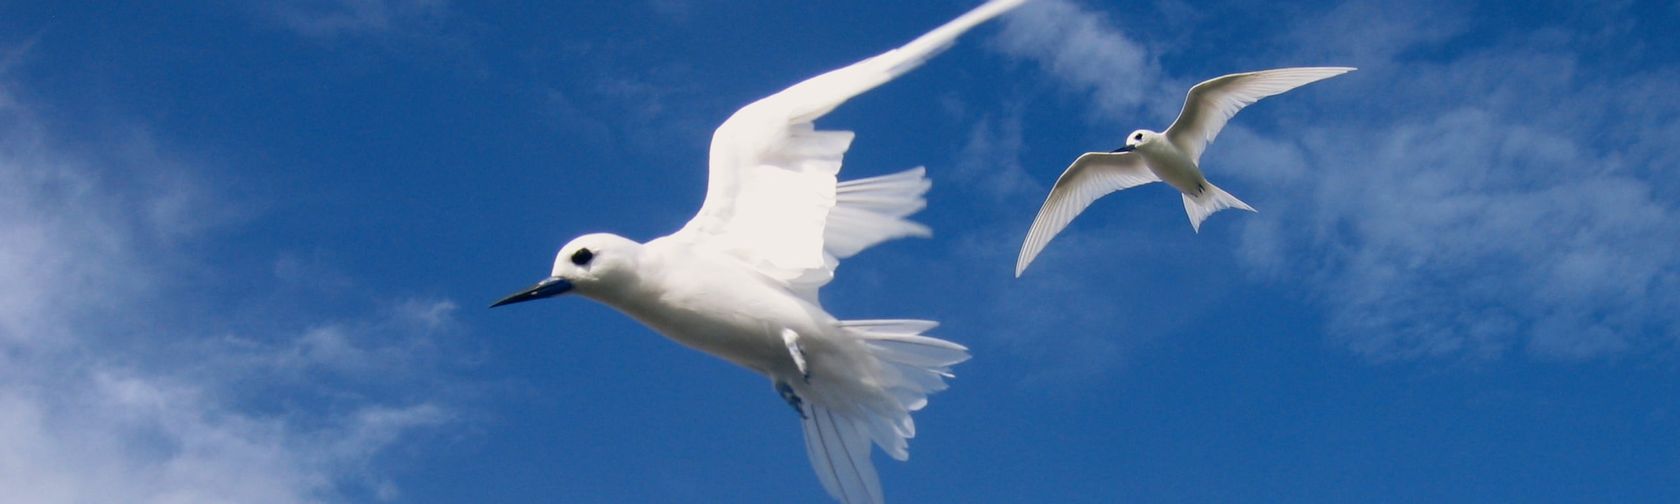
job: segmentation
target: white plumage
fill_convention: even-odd
[[[853,133],[817,130],[811,122],[853,97],[921,65],[974,26],[1020,5],[1024,0],[992,0],[898,49],[809,79],[741,108],[717,129],[712,140],[707,195],[697,215],[678,232],[642,244],[603,232],[577,237],[558,251],[550,278],[501,300],[494,306],[538,299],[573,291],[616,308],[675,341],[764,374],[803,419],[807,452],[822,485],[833,498],[850,504],[883,502],[881,487],[870,459],[872,443],[897,460],[908,459],[908,441],[916,432],[910,413],[925,407],[928,395],[944,389],[950,367],[969,358],[965,346],[922,335],[938,324],[920,320],[838,320],[822,308],[816,292],[831,279],[838,261],[888,239],[929,235],[928,228],[905,219],[924,207],[929,183],[922,168],[846,182],[836,181]]]
[[[1355,70],[1347,67],[1303,67],[1277,69],[1226,75],[1202,82],[1191,89],[1179,116],[1163,134],[1140,129],[1127,136],[1125,146],[1113,152],[1092,152],[1081,155],[1060,176],[1035,219],[1021,248],[1016,267],[1017,278],[1049,242],[1081,212],[1102,196],[1124,189],[1157,181],[1165,181],[1180,192],[1187,215],[1195,231],[1209,215],[1231,207],[1255,212],[1252,207],[1207,181],[1199,167],[1199,158],[1232,116],[1243,108],[1263,98],[1282,93],[1303,85]]]

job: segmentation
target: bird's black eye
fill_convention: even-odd
[[[1143,135],[1140,133],[1134,135],[1134,140],[1140,141],[1143,139]]]
[[[570,260],[574,265],[582,266],[590,262],[594,256],[593,252],[586,248],[581,248],[571,256]]]

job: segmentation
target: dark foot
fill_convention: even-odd
[[[786,382],[777,381],[775,385],[776,390],[783,400],[798,413],[803,420],[807,418],[802,406],[802,400]]]

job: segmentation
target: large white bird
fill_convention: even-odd
[[[677,342],[768,376],[775,390],[802,418],[807,453],[824,488],[837,500],[850,504],[883,502],[882,491],[871,458],[871,442],[896,460],[908,459],[907,440],[916,434],[910,413],[925,407],[928,395],[944,389],[952,366],[969,358],[965,346],[921,335],[938,324],[923,320],[839,320],[821,307],[817,291],[830,280],[838,261],[891,238],[929,235],[929,229],[905,218],[923,208],[929,184],[921,167],[894,174],[837,183],[836,177],[854,133],[814,129],[813,122],[848,99],[912,70],[951,45],[964,31],[1020,5],[1025,0],[993,0],[894,50],[812,78],[741,108],[713,134],[707,195],[697,215],[676,233],[644,243],[605,233],[581,235],[559,249],[549,278],[496,302],[492,307],[574,292],[609,305]]]
[[[1060,176],[1031,226],[1018,257],[1016,272],[1017,278],[1054,236],[1097,199],[1113,192],[1157,181],[1164,181],[1179,191],[1194,231],[1211,214],[1229,207],[1255,211],[1252,207],[1207,181],[1199,167],[1199,158],[1225,125],[1239,110],[1263,98],[1279,94],[1306,84],[1356,70],[1348,67],[1304,67],[1276,69],[1226,75],[1205,81],[1191,88],[1179,116],[1164,133],[1139,129],[1128,136],[1123,147],[1110,152],[1092,152],[1081,155]]]

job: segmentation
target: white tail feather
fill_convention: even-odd
[[[819,405],[808,404],[803,407],[804,418],[803,423],[807,452],[814,469],[826,491],[837,500],[846,504],[882,504],[884,500],[879,479],[871,461],[870,434],[867,426],[856,420]]]
[[[919,334],[937,326],[937,322],[921,320],[855,320],[841,322],[842,328],[863,341],[870,354],[877,360],[875,383],[892,401],[872,402],[863,414],[869,417],[866,422],[871,438],[891,457],[900,460],[908,459],[907,440],[915,435],[915,426],[910,414],[927,406],[927,396],[948,388],[945,379],[953,377],[949,368],[970,358],[966,347],[956,343]]]
[[[1234,196],[1226,192],[1209,182],[1205,182],[1205,188],[1199,196],[1192,196],[1188,194],[1182,194],[1183,202],[1188,216],[1195,231],[1199,233],[1199,226],[1210,215],[1224,209],[1233,208],[1256,212],[1256,210]]]

